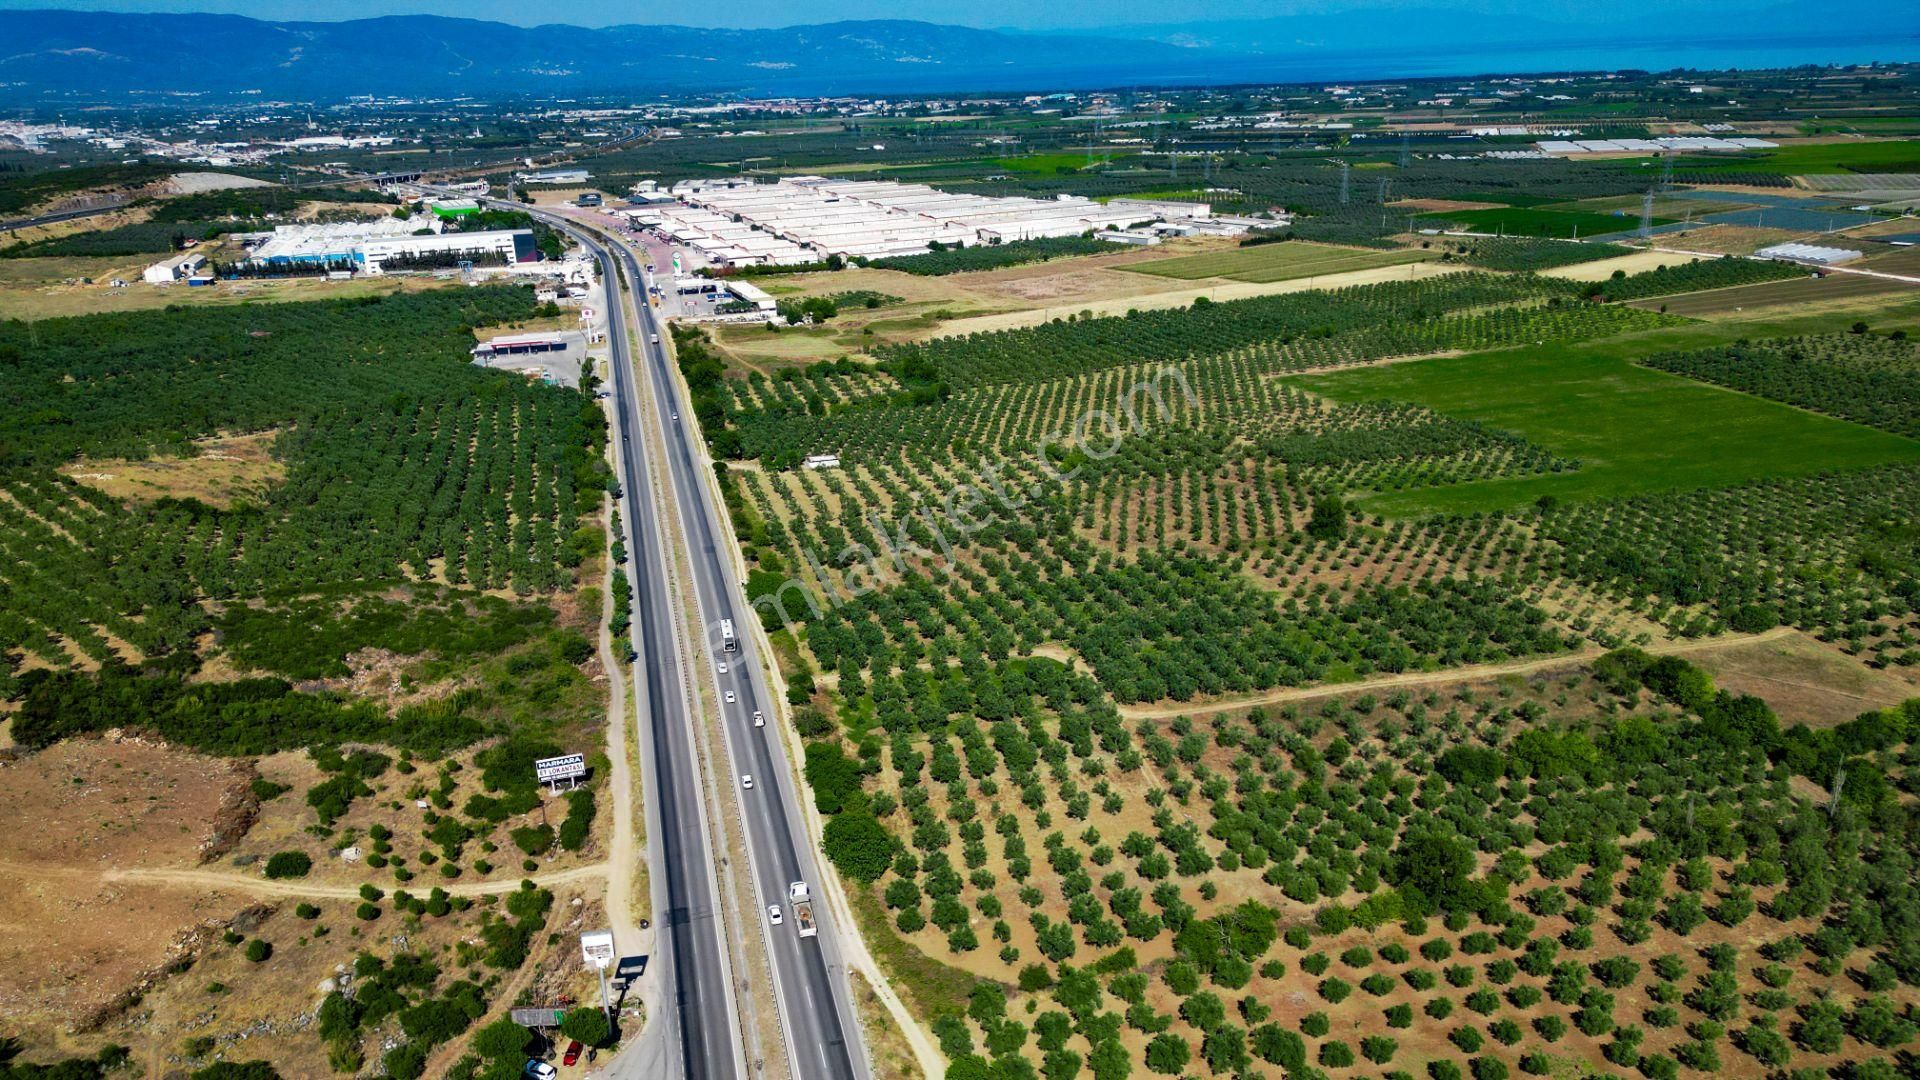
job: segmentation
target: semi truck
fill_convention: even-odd
[[[804,880],[790,883],[789,892],[789,899],[799,937],[810,938],[817,936],[817,927],[814,916],[809,886]]]

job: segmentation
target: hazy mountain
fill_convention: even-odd
[[[1130,27],[1070,34],[983,30],[903,20],[844,22],[769,30],[704,29],[677,26],[533,27],[423,15],[331,22],[270,22],[229,15],[0,10],[0,98],[17,101],[57,96],[257,92],[273,98],[326,101],[358,94],[526,96],[725,90],[758,94],[971,91],[1232,83],[1536,71],[1775,65],[1915,57],[1914,15],[1889,13],[1876,21],[1842,17],[1854,0],[1838,0],[1815,25],[1805,10],[1652,36],[1644,28],[1610,21],[1603,8],[1583,19],[1563,0],[1543,0],[1537,17],[1497,9],[1517,0],[1469,0],[1462,9],[1364,7],[1309,11],[1268,19]]]
[[[663,26],[619,26],[593,30],[561,25],[527,27],[434,16],[401,16],[340,22],[266,22],[230,15],[103,14],[62,11],[0,11],[0,82],[10,98],[37,91],[260,91],[271,96],[327,99],[356,94],[561,94],[616,90],[753,89],[807,91],[1010,87],[1082,84],[1122,69],[1192,71],[1193,50],[1156,42],[1083,36],[1011,34],[909,21],[846,22],[771,30],[732,30]]]

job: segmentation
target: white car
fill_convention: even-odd
[[[741,780],[743,789],[750,790],[754,787],[753,780],[750,774],[743,774]]]
[[[736,696],[734,692],[730,690],[724,691],[724,701],[729,704],[736,702]]]
[[[557,1075],[557,1071],[553,1065],[547,1062],[536,1059],[529,1059],[523,1068],[523,1076],[529,1080],[554,1080]]]
[[[752,715],[753,721],[755,727],[764,727],[764,718],[762,710],[755,710]]]
[[[727,674],[730,669],[728,664],[723,660],[718,662],[717,669],[720,674]]]
[[[777,926],[783,924],[783,915],[781,909],[778,905],[770,905],[768,908],[768,919],[770,924]]]

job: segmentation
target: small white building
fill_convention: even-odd
[[[207,265],[207,258],[202,254],[191,252],[182,252],[149,266],[144,272],[144,281],[153,284],[167,284],[189,279],[203,272]]]
[[[740,301],[750,303],[762,311],[774,311],[777,307],[777,302],[774,297],[749,282],[729,279],[723,282],[727,291]]]
[[[805,458],[802,463],[803,467],[812,470],[817,470],[841,467],[840,458],[835,454],[821,454],[811,455]]]

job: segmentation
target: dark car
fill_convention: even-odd
[[[562,1062],[563,1066],[572,1066],[578,1063],[583,1051],[583,1045],[579,1040],[574,1040],[568,1046],[563,1056]]]

